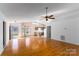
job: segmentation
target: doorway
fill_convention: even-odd
[[[11,23],[9,26],[9,37],[10,41],[12,39],[24,38],[25,40],[25,38],[30,36],[31,34],[31,27],[29,26],[24,25],[21,23]]]

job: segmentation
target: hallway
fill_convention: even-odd
[[[48,39],[39,37],[28,37],[25,39],[16,39],[10,40],[8,45],[7,46],[4,50],[2,54],[2,56],[67,56],[74,55],[72,56],[77,55],[75,56],[79,55],[79,46],[67,43],[58,41],[52,39]]]

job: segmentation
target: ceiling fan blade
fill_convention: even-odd
[[[47,18],[45,16],[41,16],[40,18]]]
[[[51,15],[48,17],[53,17],[55,15]]]
[[[49,18],[49,16],[41,16],[41,18]]]
[[[51,19],[56,19],[54,17],[52,18],[48,18]]]

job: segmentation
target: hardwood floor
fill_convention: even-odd
[[[67,43],[58,41],[51,39],[53,40],[44,38],[36,37],[29,37],[25,39],[14,39],[9,41],[9,43],[4,50],[2,54],[2,56],[78,56],[79,54],[79,46]]]

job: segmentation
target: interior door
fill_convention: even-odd
[[[6,23],[7,22],[3,21],[3,47],[5,47],[6,43]]]
[[[11,24],[9,27],[9,40],[11,40]]]
[[[47,26],[47,38],[51,39],[51,26]]]

